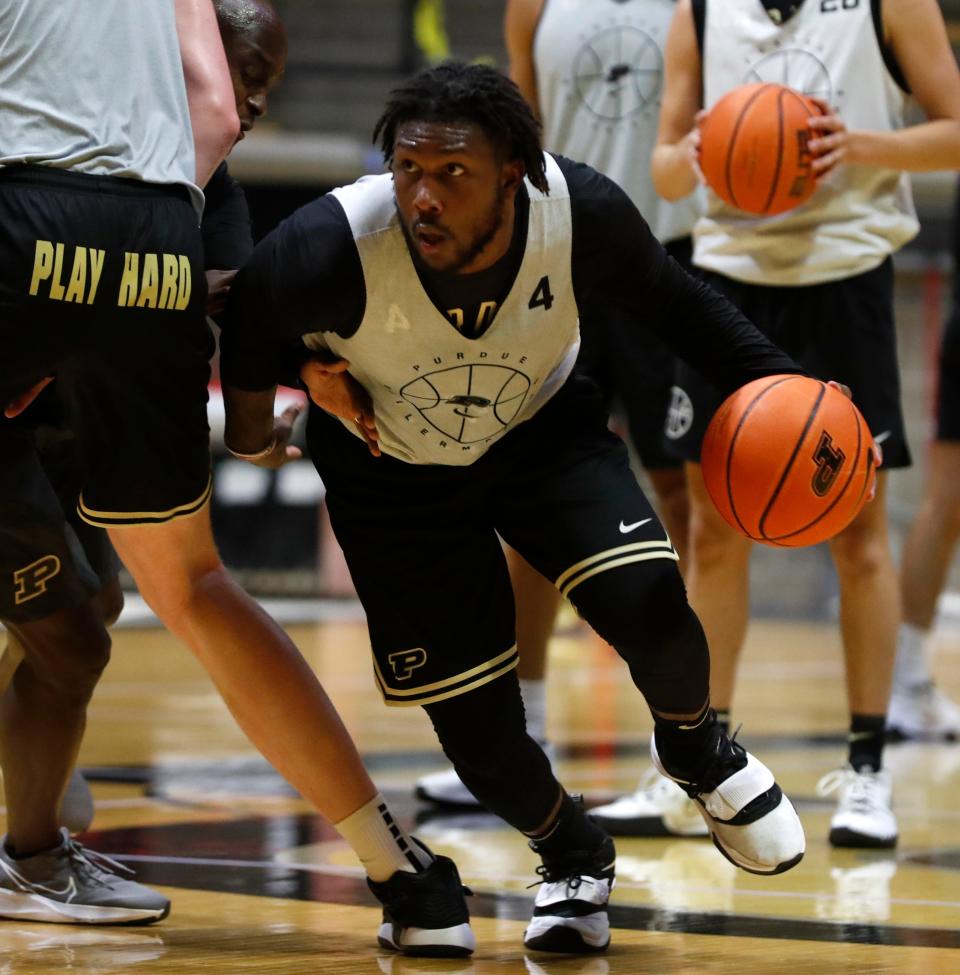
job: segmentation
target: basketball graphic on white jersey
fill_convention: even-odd
[[[826,66],[815,54],[803,48],[793,47],[778,49],[766,55],[751,65],[744,77],[743,85],[761,82],[780,84],[793,89],[806,96],[811,96],[824,100],[829,104],[833,103],[835,94],[832,79]]]
[[[399,394],[435,429],[455,442],[466,444],[487,440],[497,435],[516,418],[530,389],[531,381],[527,376],[510,367],[491,364],[471,364],[440,370],[419,377],[402,387]]]
[[[660,93],[663,71],[663,58],[659,47],[650,35],[641,29],[622,25],[604,29],[585,42],[576,56],[573,73],[574,87],[582,103],[592,114],[605,121],[614,121],[630,117],[656,101]]]

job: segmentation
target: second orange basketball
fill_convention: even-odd
[[[755,215],[774,215],[787,211],[808,199],[817,187],[812,164],[813,158],[808,147],[812,132],[808,124],[809,118],[822,113],[815,103],[790,87],[770,83],[756,83],[734,89],[717,101],[701,124],[700,165],[707,183],[728,204]]]
[[[710,422],[703,440],[701,463],[706,489],[721,515],[733,527],[751,539],[778,546],[795,547],[819,543],[834,536],[851,522],[872,494],[876,473],[871,432],[855,405],[838,390],[818,380],[798,375],[779,375],[752,381],[726,399]]]

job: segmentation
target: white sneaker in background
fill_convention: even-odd
[[[837,809],[832,818],[829,839],[832,846],[839,847],[866,848],[893,848],[898,840],[897,822],[892,809],[892,786],[890,772],[884,769],[876,772],[864,769],[859,771],[848,766],[829,773],[821,778],[816,788],[820,797],[839,792]]]
[[[932,680],[912,686],[894,684],[887,714],[887,729],[891,734],[904,738],[944,739],[951,740],[960,738],[960,706],[940,691]]]
[[[709,835],[709,831],[696,805],[681,787],[651,766],[642,775],[637,790],[608,804],[595,807],[587,814],[611,835],[630,837],[676,836],[704,837]]]

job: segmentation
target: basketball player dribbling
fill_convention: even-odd
[[[732,88],[750,82],[768,80],[786,83],[820,99],[827,115],[810,120],[816,136],[809,142],[822,183],[808,203],[773,219],[751,218],[710,194],[707,215],[695,226],[694,264],[765,332],[815,375],[830,375],[848,386],[882,449],[884,470],[909,464],[901,413],[893,315],[891,255],[917,232],[906,172],[960,167],[960,79],[935,0],[680,0],[667,41],[666,82],[653,174],[658,191],[669,200],[681,199],[698,185],[696,114]],[[898,841],[889,774],[882,767],[885,721],[900,611],[885,510],[885,472],[880,472],[876,499],[830,545],[841,592],[841,621],[851,718],[847,767],[822,781],[823,792],[840,790],[830,835],[833,845],[890,847]],[[702,375],[682,365],[676,385],[690,425],[679,444],[686,456],[692,515],[688,585],[710,640],[717,708],[730,708],[737,661],[748,621],[748,565],[751,543],[723,522],[707,497],[698,465],[700,437],[720,399]],[[929,120],[906,128],[903,119],[909,91]]]
[[[0,159],[1,326],[5,353],[0,369],[0,402],[22,406],[51,374],[79,446],[79,512],[87,524],[105,529],[148,603],[204,663],[246,734],[355,849],[386,912],[380,943],[411,953],[469,955],[474,943],[455,865],[412,841],[394,822],[317,679],[278,626],[229,579],[217,555],[209,525],[209,439],[205,409],[211,340],[204,318],[199,210],[204,186],[241,132],[213,5],[203,0],[99,0],[95,19],[75,0],[0,0],[3,153]],[[151,923],[167,916],[167,898],[122,876],[116,863],[88,851],[59,826],[58,806],[82,736],[87,703],[108,656],[109,641],[75,542],[64,532],[63,513],[37,457],[31,431],[3,422],[0,427],[5,469],[0,508],[0,556],[14,590],[5,595],[4,616],[25,655],[0,703],[0,754],[7,797],[7,834],[0,843],[0,917],[64,923]],[[68,591],[57,611],[74,638],[33,626],[45,616],[40,595],[66,579]],[[269,5],[222,3],[227,16],[263,18]],[[43,559],[23,563],[41,546]],[[290,416],[277,424],[288,434]]]
[[[544,144],[549,150],[589,164],[624,188],[670,256],[689,269],[692,227],[703,205],[699,193],[672,205],[655,194],[648,167],[656,136],[662,81],[662,51],[675,0],[575,0],[507,0],[505,32],[511,75],[544,126]],[[613,309],[605,307],[581,313],[581,347],[577,368],[595,380],[608,400],[618,399],[626,418],[632,445],[654,490],[657,510],[683,564],[686,550],[688,510],[682,461],[672,454],[663,428],[673,384],[674,358],[664,344],[650,334],[640,332]],[[508,547],[507,552],[517,609],[518,674],[530,733],[541,742],[546,740],[546,653],[561,600],[558,590]],[[684,792],[658,775],[652,785],[615,804],[593,809],[590,814],[615,835],[658,832],[705,835],[705,824]],[[477,802],[451,768],[425,776],[417,782],[416,795],[435,802],[469,805]]]
[[[639,329],[651,329],[728,390],[756,377],[799,369],[728,303],[671,262],[624,191],[589,167],[542,152],[536,120],[516,85],[489,66],[449,63],[422,73],[394,91],[375,130],[390,171],[333,191],[296,212],[260,243],[234,283],[221,344],[228,446],[271,468],[287,460],[286,444],[274,431],[274,393],[292,349],[316,350],[343,360],[363,396],[345,397],[333,415],[311,406],[307,435],[310,454],[325,485],[329,514],[366,612],[378,685],[387,705],[424,707],[455,770],[478,800],[528,837],[543,863],[525,945],[541,951],[602,951],[609,942],[607,903],[614,876],[614,844],[557,782],[542,748],[527,734],[516,670],[517,654],[511,586],[498,534],[568,597],[586,621],[623,656],[654,717],[653,759],[694,797],[721,853],[746,870],[771,875],[798,863],[805,847],[799,819],[767,770],[721,730],[709,705],[709,654],[701,627],[687,602],[674,548],[629,468],[626,445],[611,432],[595,386],[572,373],[578,347],[578,309],[603,298]],[[312,393],[318,368],[308,363],[300,374]],[[374,417],[379,441],[371,446],[366,418]]]

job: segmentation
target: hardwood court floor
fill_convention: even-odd
[[[351,852],[265,764],[245,741],[199,668],[175,641],[157,628],[117,630],[113,661],[95,699],[81,760],[99,803],[90,846],[121,859],[171,896],[175,905],[168,921],[146,929],[78,928],[0,922],[0,974],[198,973],[432,973],[562,975],[805,973],[812,975],[938,975],[960,970],[960,745],[897,745],[887,751],[894,772],[902,843],[892,854],[831,850],[825,840],[833,801],[817,795],[817,780],[842,761],[845,718],[840,650],[833,623],[755,622],[744,660],[735,720],[744,722],[743,740],[769,763],[801,812],[808,835],[808,855],[797,868],[777,878],[761,878],[734,870],[705,840],[621,840],[612,915],[615,930],[610,953],[593,959],[524,955],[521,942],[536,862],[522,840],[488,814],[433,815],[409,793],[415,777],[443,765],[428,723],[418,710],[386,709],[373,689],[363,623],[349,619],[288,628],[324,681],[396,812],[436,850],[454,856],[475,895],[471,900],[479,948],[466,962],[388,957],[375,947],[379,915]],[[649,717],[616,655],[569,620],[551,649],[550,728],[563,781],[595,803],[633,787],[646,764]],[[960,696],[960,628],[941,625],[938,673],[944,688]]]

